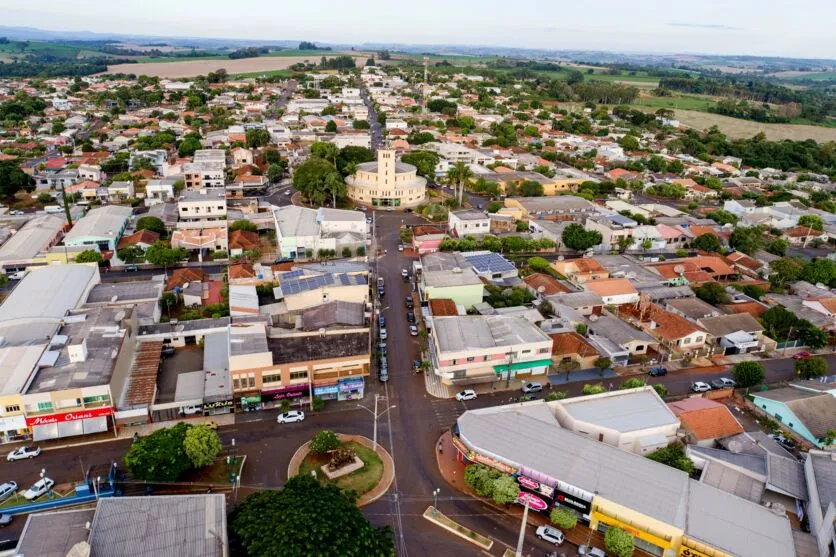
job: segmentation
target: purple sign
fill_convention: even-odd
[[[524,505],[527,503],[528,507],[533,510],[540,511],[545,511],[548,507],[545,501],[533,494],[526,492],[520,492],[518,497],[519,503]]]
[[[281,389],[262,392],[262,400],[280,400],[294,398],[299,398],[309,394],[309,387],[305,384],[300,386],[286,387]]]

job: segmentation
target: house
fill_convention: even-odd
[[[586,216],[599,212],[598,207],[583,198],[571,195],[545,197],[507,197],[504,202],[506,208],[515,209],[519,212],[521,220],[535,220],[541,217],[557,219],[561,217],[572,219],[581,219]]]
[[[724,201],[723,210],[724,210],[740,217],[746,214],[751,214],[755,212],[757,208],[757,206],[753,200],[733,199]]]
[[[191,251],[197,252],[199,262],[204,260],[203,259],[209,252],[228,251],[227,230],[226,226],[218,227],[199,227],[181,228],[172,232],[170,241],[172,248],[178,249],[181,248]]]
[[[556,294],[547,296],[547,300],[554,305],[563,306],[573,309],[584,316],[595,315],[601,315],[604,304],[602,297],[596,293],[591,291],[581,291],[579,292],[569,292]]]
[[[447,233],[442,228],[435,226],[421,225],[413,226],[412,248],[420,255],[437,252],[442,241],[448,237]]]
[[[664,308],[676,314],[681,315],[693,321],[697,322],[701,319],[709,317],[723,316],[722,312],[710,304],[696,297],[682,297],[666,300],[664,303]]]
[[[165,291],[172,291],[178,288],[182,288],[185,284],[193,282],[202,282],[206,280],[206,276],[204,272],[199,269],[191,268],[176,268],[172,270],[171,277],[167,280]]]
[[[231,152],[233,163],[233,168],[237,168],[246,165],[253,165],[253,152],[249,149],[241,147],[237,147],[233,149],[232,148]]]
[[[469,235],[481,235],[490,233],[490,219],[486,212],[475,210],[462,210],[449,212],[448,227],[449,232],[458,237],[463,237]]]
[[[715,351],[726,355],[739,354],[750,352],[762,352],[775,350],[776,342],[763,334],[763,327],[755,317],[748,313],[737,313],[735,314],[701,318],[696,321],[710,336]]]
[[[426,254],[421,257],[421,273],[419,277],[419,291],[423,300],[428,301],[434,299],[449,299],[469,309],[482,301],[484,292],[484,284],[468,261],[460,253],[435,252]]]
[[[680,422],[651,386],[645,386],[635,389],[619,390],[555,401],[548,403],[561,427],[593,440],[614,446],[624,451],[642,455],[667,446],[676,440]]]
[[[805,299],[802,303],[803,305],[828,317],[832,318],[836,318],[836,297],[818,297],[816,298],[811,298]]]
[[[542,299],[548,296],[560,293],[565,293],[571,291],[552,276],[542,273],[533,273],[521,278],[526,285],[527,289],[538,299]]]
[[[822,242],[827,242],[828,238],[827,232],[820,231],[808,226],[796,226],[794,227],[786,228],[783,232],[782,237],[788,241],[792,246],[805,246],[809,243],[818,240]]]
[[[260,246],[258,234],[254,232],[242,230],[234,230],[228,234],[228,242],[229,252],[231,256],[239,255],[246,251],[250,251],[257,250]]]
[[[576,284],[583,284],[589,281],[608,279],[610,276],[609,272],[603,267],[594,258],[581,258],[577,259],[569,259],[561,261],[553,261],[550,265],[554,270]]]
[[[499,213],[488,213],[489,221],[490,233],[496,235],[511,233],[516,232],[516,219],[512,216]]]
[[[246,174],[237,176],[225,187],[227,196],[233,198],[241,198],[265,195],[269,185],[269,181],[266,176],[251,175]]]
[[[117,246],[117,251],[130,246],[136,246],[145,250],[146,250],[160,239],[159,233],[146,229],[142,229],[130,235],[122,237]]]
[[[561,363],[568,361],[576,363],[576,369],[590,369],[594,367],[594,362],[599,358],[599,352],[583,337],[575,332],[564,332],[562,333],[553,333],[549,334],[553,341],[552,354],[553,367],[559,371],[561,370]]]
[[[836,453],[815,450],[811,450],[807,454],[804,464],[807,491],[809,498],[806,508],[811,533],[815,538],[819,557],[828,557],[833,550],[836,524]]]
[[[703,351],[709,340],[708,335],[701,327],[681,316],[665,310],[656,304],[649,304],[643,308],[635,306],[621,306],[621,312],[629,319],[636,321],[639,327],[671,351],[670,359],[677,359],[689,355],[696,355]]]
[[[601,297],[605,305],[617,305],[629,304],[638,302],[639,298],[638,292],[633,286],[627,278],[617,278],[615,279],[609,279],[595,280],[584,283],[585,290],[594,292]]]
[[[303,267],[287,272],[281,272],[276,275],[279,285],[274,291],[276,299],[284,298],[284,312],[294,315],[329,301],[338,301],[364,304],[369,302],[369,284],[367,271],[358,273],[338,272],[343,269],[338,269],[333,272],[323,271],[316,268],[309,269]]]
[[[594,321],[590,318],[587,324],[587,331],[593,346],[607,348],[606,344],[615,345],[616,349],[613,353],[609,348],[607,356],[611,358],[614,365],[627,365],[629,357],[644,357],[650,349],[658,347],[658,342],[650,335],[611,315],[600,315]],[[614,353],[615,357],[609,356]]]
[[[479,277],[491,281],[503,281],[507,279],[512,279],[518,277],[518,270],[514,264],[499,253],[484,251],[462,252],[461,255]]]
[[[131,198],[135,197],[134,183],[131,181],[113,181],[107,188],[107,200],[110,202],[121,202]]]
[[[552,339],[536,326],[522,317],[501,315],[473,316],[456,316],[434,317],[429,339],[429,350],[433,371],[444,385],[471,385],[479,383],[504,381],[509,377],[515,379],[545,377],[551,363]]]
[[[145,190],[146,196],[144,202],[145,206],[149,207],[156,204],[166,202],[174,199],[174,184],[177,180],[170,178],[164,178],[156,180],[148,180]]]
[[[179,217],[181,221],[190,222],[217,221],[226,219],[227,213],[227,204],[225,194],[223,189],[214,188],[210,189],[188,190],[183,192],[177,202]]]
[[[205,160],[207,161],[187,163],[182,165],[182,173],[184,177],[185,187],[190,190],[196,190],[210,188],[223,188],[225,183],[224,162],[212,160]]]
[[[259,300],[255,285],[239,284],[230,284],[228,288],[229,290],[229,302],[230,316],[234,317],[239,316],[251,316],[259,314]]]
[[[628,217],[618,214],[612,215],[592,215],[586,218],[584,227],[588,230],[599,232],[602,236],[602,241],[598,248],[601,251],[607,251],[611,249],[618,249],[621,245],[626,243],[628,247],[634,245],[632,239],[635,231],[638,226],[638,222]],[[641,240],[637,243],[641,246]]]
[[[690,283],[697,284],[708,282],[726,282],[735,280],[739,274],[719,256],[697,256],[686,258],[672,259],[661,263],[652,265],[652,269],[668,281],[675,280],[681,278],[686,280]]]
[[[313,257],[323,250],[332,250],[338,252],[345,248],[353,250],[361,246],[365,247],[367,226],[365,216],[362,212],[336,209],[322,208],[316,210],[292,205],[273,209],[273,215],[277,244],[282,257],[293,259],[301,259]]]
[[[64,244],[69,247],[78,246],[89,246],[99,251],[114,251],[126,227],[133,212],[132,208],[111,205],[92,209],[83,217],[77,221],[73,227],[64,237]]]
[[[836,423],[836,397],[829,393],[822,393],[798,388],[792,385],[787,387],[751,393],[752,403],[756,408],[792,431],[809,443],[818,448],[825,448],[827,433]]]
[[[671,410],[679,419],[683,428],[686,432],[688,442],[705,447],[713,447],[715,440],[743,433],[743,428],[726,405],[713,400],[701,397],[693,397],[667,404]]]

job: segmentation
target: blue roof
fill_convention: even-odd
[[[502,273],[516,270],[515,266],[501,255],[496,253],[474,254],[463,253],[462,254],[473,267],[477,273]]]
[[[368,285],[367,277],[363,275],[333,274],[309,275],[302,278],[288,278],[284,276],[292,273],[284,273],[281,278],[281,288],[284,295],[286,296],[329,286],[337,286]]]

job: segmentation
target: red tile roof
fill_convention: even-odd
[[[699,404],[700,408],[688,410],[677,409],[675,402],[668,405],[679,418],[682,425],[696,441],[717,439],[738,434],[743,432],[742,426],[734,417],[725,405],[704,398],[698,400],[705,401]]]
[[[557,333],[549,335],[553,341],[552,356],[565,356],[578,355],[582,357],[594,356],[599,354],[597,350],[578,334],[574,332],[569,332],[565,333]]]
[[[243,230],[236,230],[229,233],[229,237],[228,244],[230,249],[241,249],[245,251],[253,250],[259,248],[259,239],[257,233]]]
[[[243,279],[256,278],[256,274],[252,265],[245,263],[229,265],[228,272],[229,279]]]
[[[167,291],[171,291],[176,287],[182,287],[185,283],[205,280],[205,274],[200,269],[186,268],[177,268],[172,271],[172,274],[167,283],[166,288]]]
[[[455,302],[450,299],[432,299],[428,301],[432,316],[458,316],[458,311]]]
[[[158,241],[160,237],[159,233],[147,229],[143,229],[131,235],[123,237],[118,244],[117,249],[121,249],[127,246],[136,245],[138,244],[151,245]]]
[[[563,285],[553,277],[542,273],[534,273],[523,278],[523,281],[529,286],[535,290],[546,296],[553,294],[571,292],[568,288]],[[542,287],[542,291],[538,290]]]

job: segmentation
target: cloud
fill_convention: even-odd
[[[672,22],[668,24],[669,26],[682,27],[694,28],[707,29],[717,30],[736,31],[744,30],[744,28],[739,27],[720,24],[708,24],[686,23]]]

